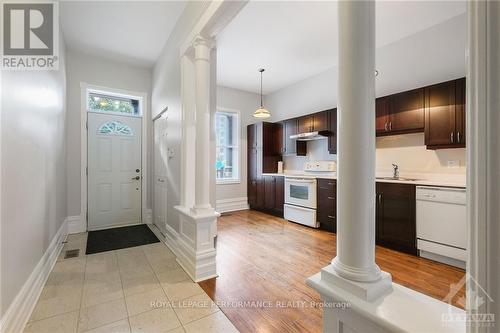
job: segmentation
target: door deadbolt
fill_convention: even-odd
[[[136,169],[136,172],[139,173],[140,171],[140,169]]]
[[[132,180],[140,180],[140,176],[135,176],[137,177],[133,177]]]

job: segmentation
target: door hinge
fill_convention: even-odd
[[[86,167],[86,175],[88,175],[88,167]]]
[[[88,128],[88,122],[86,122],[85,127],[87,130]]]

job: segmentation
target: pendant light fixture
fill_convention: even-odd
[[[263,103],[262,83],[262,80],[263,72],[266,70],[262,68],[257,71],[259,71],[261,75],[261,79],[260,94],[260,102],[261,100],[260,107],[254,112],[253,116],[257,118],[268,118],[271,116],[270,112],[266,109],[264,108]]]

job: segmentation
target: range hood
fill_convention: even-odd
[[[316,140],[325,139],[330,135],[330,131],[317,131],[313,132],[310,132],[297,134],[295,135],[291,135],[290,138],[299,141],[311,141]]]

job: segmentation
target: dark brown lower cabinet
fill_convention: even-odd
[[[250,208],[275,215],[276,216],[283,217],[284,201],[284,177],[278,176],[270,176],[266,175],[259,178],[254,182],[256,183],[250,181],[248,185],[248,197]]]
[[[319,178],[321,179],[317,179],[317,220],[320,224],[320,229],[327,230],[332,232],[336,232],[336,181],[332,179],[323,179]]]
[[[415,255],[417,254],[416,241],[416,221],[415,186],[410,184],[385,183],[377,182],[376,187],[376,244],[399,251]]]

